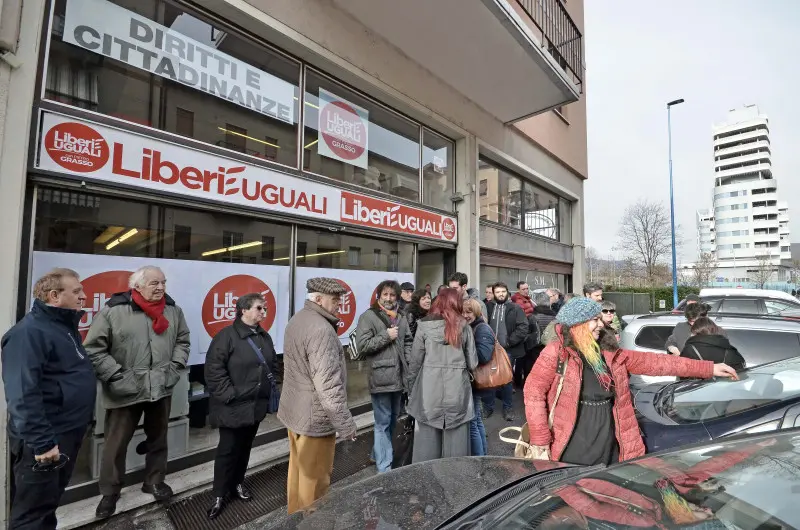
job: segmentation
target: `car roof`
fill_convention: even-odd
[[[699,297],[704,298],[724,297],[735,296],[758,298],[768,298],[788,300],[798,303],[798,299],[792,296],[791,294],[776,290],[756,289],[717,288],[705,288],[700,291]]]
[[[800,321],[795,318],[789,318],[771,315],[736,314],[731,313],[709,313],[709,318],[719,323],[725,328],[738,329],[736,328],[800,332]],[[658,313],[656,314],[644,315],[630,321],[624,331],[632,332],[636,328],[652,325],[675,325],[686,320],[682,314]]]

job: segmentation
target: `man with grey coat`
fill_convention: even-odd
[[[401,409],[407,362],[413,343],[413,338],[406,319],[399,311],[398,302],[401,288],[397,281],[387,280],[380,283],[377,288],[378,299],[359,319],[356,331],[356,340],[360,353],[368,357],[369,375],[369,388],[372,401],[374,417],[374,441],[372,455],[379,473],[390,471],[393,459],[392,436],[394,428]]]
[[[103,404],[106,410],[105,423],[105,442],[102,454],[99,487],[102,498],[96,510],[97,518],[108,518],[115,512],[125,473],[127,449],[142,416],[146,440],[137,450],[146,452],[145,475],[142,491],[151,494],[159,501],[167,501],[174,494],[165,481],[168,456],[167,436],[172,392],[187,364],[190,350],[190,333],[182,311],[166,293],[166,277],[158,267],[145,266],[133,273],[129,280],[130,291],[114,294],[104,307],[95,317],[83,343],[102,387]]]

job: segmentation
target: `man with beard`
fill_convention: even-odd
[[[513,364],[516,359],[522,359],[525,355],[524,341],[528,333],[528,323],[524,311],[516,304],[510,301],[508,295],[508,286],[502,282],[498,282],[493,286],[494,301],[488,305],[488,322],[493,330],[498,341],[505,349]],[[513,388],[511,382],[496,391],[489,391],[484,397],[484,418],[493,415],[495,395],[497,392],[503,403],[503,416],[506,421],[515,421],[512,410]]]
[[[377,286],[378,299],[359,319],[356,331],[356,340],[359,352],[368,358],[369,366],[369,384],[374,416],[374,441],[372,457],[375,462],[379,473],[390,471],[393,459],[392,434],[401,409],[402,393],[405,389],[404,380],[408,357],[411,353],[413,338],[406,319],[399,311],[398,302],[402,288],[395,280],[385,280]]]

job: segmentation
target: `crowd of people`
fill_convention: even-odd
[[[483,300],[463,273],[454,273],[436,294],[388,279],[377,286],[375,302],[358,318],[354,342],[366,365],[374,418],[372,457],[379,473],[390,471],[394,460],[392,440],[398,417],[405,411],[415,419],[413,461],[486,454],[488,446],[483,419],[492,415],[498,398],[506,421],[513,422],[512,396],[522,388],[531,443],[546,457],[577,464],[611,463],[644,454],[628,386],[628,373],[688,377],[735,376],[736,352],[708,318],[703,304],[689,304],[686,323],[678,326],[667,344],[672,356],[627,351],[619,349],[619,323],[613,304],[602,301],[602,285],[588,284],[579,297],[552,288],[531,293],[528,283],[519,281],[513,296],[503,281],[487,286]],[[160,269],[148,265],[131,274],[128,291],[114,295],[94,317],[84,341],[77,330],[86,296],[76,271],[56,268],[35,282],[33,309],[2,338],[2,372],[8,406],[11,465],[11,524],[13,528],[56,528],[55,510],[68,483],[87,428],[92,420],[98,379],[106,415],[99,484],[102,497],[95,513],[99,519],[114,515],[122,488],[128,447],[142,417],[146,440],[135,448],[146,460],[141,490],[164,502],[174,494],[165,481],[168,449],[167,434],[173,389],[188,366],[190,333],[181,308],[166,292],[166,278]],[[290,319],[284,334],[282,386],[277,384],[277,354],[270,334],[261,327],[268,307],[259,292],[238,297],[234,322],[214,336],[206,356],[205,378],[210,396],[209,420],[219,430],[209,519],[217,518],[230,500],[250,501],[253,495],[244,483],[250,452],[260,421],[273,412],[287,429],[289,444],[287,507],[289,514],[307,508],[329,489],[337,439],[355,440],[358,428],[348,407],[344,350],[337,329],[344,287],[332,277],[308,279],[305,306]],[[487,362],[504,350],[513,368],[512,382],[486,390],[475,389],[472,373]]]

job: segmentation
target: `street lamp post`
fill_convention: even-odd
[[[683,103],[685,99],[678,99],[667,103],[668,119],[669,170],[670,188],[670,202],[671,224],[672,258],[673,305],[673,307],[677,307],[678,303],[677,267],[676,246],[675,221],[674,204],[673,178],[672,161],[671,119],[671,107]]]

